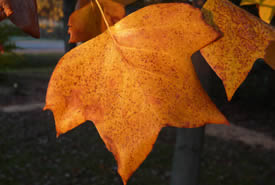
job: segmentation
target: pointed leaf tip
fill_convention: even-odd
[[[267,23],[270,23],[272,19],[275,14],[275,1],[273,0],[242,0],[240,4],[241,5],[251,5],[256,4],[258,5],[259,13],[260,18]]]
[[[200,10],[182,3],[168,3],[149,6],[139,10],[123,19],[110,28],[115,39],[116,44],[109,33],[105,32],[70,51],[61,59],[53,73],[48,86],[46,101],[53,109],[57,133],[64,133],[88,120],[93,121],[108,150],[112,152],[118,164],[118,171],[125,184],[151,151],[161,129],[166,126],[193,128],[202,126],[208,123],[227,123],[226,119],[213,103],[200,84],[191,61],[192,54],[219,37],[219,33],[203,21]]]
[[[212,25],[223,33],[223,37],[201,49],[201,53],[208,63],[223,82],[229,102],[238,88],[246,78],[254,63],[259,58],[266,58],[265,62],[272,66],[274,64],[274,60],[269,60],[274,56],[274,52],[271,52],[270,42],[273,43],[275,39],[275,28],[265,23],[246,11],[236,6],[227,0],[208,0],[204,5],[202,11],[207,22]]]

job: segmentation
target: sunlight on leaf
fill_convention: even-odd
[[[242,0],[240,5],[251,5],[255,4],[259,5],[259,15],[261,19],[267,23],[270,23],[272,19],[275,14],[275,0]]]
[[[212,102],[202,87],[194,70],[191,60],[191,55],[220,36],[214,29],[203,21],[200,10],[184,3],[169,3],[149,6],[129,15],[110,28],[114,39],[106,32],[90,40],[67,53],[59,62],[51,77],[47,92],[45,109],[51,109],[55,118],[57,135],[62,134],[78,126],[87,120],[93,121],[106,146],[114,155],[118,164],[118,171],[125,185],[129,178],[145,159],[152,149],[152,148],[162,127],[168,126],[192,128],[202,126],[208,123],[225,124],[229,123]]]
[[[223,82],[227,94],[228,100],[230,100],[238,88],[246,78],[254,63],[257,59],[261,58],[274,69],[274,56],[275,52],[270,50],[274,49],[275,33],[274,27],[266,24],[256,17],[244,10],[234,5],[227,0],[208,0],[203,7],[202,11],[207,22],[223,33],[223,37],[215,42],[202,49],[201,50],[202,55]]]
[[[7,0],[0,0],[0,21],[4,19],[8,16],[10,16],[13,12],[10,6],[10,2]]]
[[[90,2],[91,1],[85,0],[79,0],[76,7],[78,8],[70,17],[68,25],[70,26],[69,31],[68,31],[71,37],[69,42],[72,43],[77,42],[86,41],[98,35],[106,30],[106,26],[104,22],[97,6],[94,0]],[[123,5],[112,0],[98,0],[103,8],[104,14],[109,24],[112,25],[114,24],[125,16],[125,10]]]

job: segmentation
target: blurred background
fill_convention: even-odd
[[[116,171],[116,163],[111,153],[107,150],[91,121],[87,122],[58,138],[56,136],[53,116],[50,111],[42,111],[44,104],[46,91],[50,76],[59,59],[76,44],[68,44],[67,24],[69,15],[73,12],[76,0],[37,0],[41,38],[35,39],[25,34],[7,20],[0,22],[0,164],[0,185],[79,185],[88,184],[103,185],[122,184],[119,176]],[[211,69],[198,53],[193,56],[193,60],[202,82],[212,99],[233,125],[229,126],[207,126],[205,131],[204,144],[202,155],[200,185],[275,185],[275,75],[273,70],[262,61],[258,59],[246,80],[234,96],[231,102],[227,102],[224,90],[221,82]],[[152,152],[130,180],[128,185],[168,185],[170,181],[174,147],[176,140],[176,128],[165,128],[161,132]],[[172,2],[172,0],[139,0],[125,8],[129,13],[150,4],[162,2]],[[243,7],[257,16],[256,6]],[[187,2],[201,7],[204,0],[194,1]],[[238,4],[241,2],[237,0],[233,2]],[[272,23],[274,27],[274,18]]]

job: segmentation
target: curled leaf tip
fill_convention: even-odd
[[[56,138],[59,138],[60,134],[60,133],[57,132],[56,134]]]
[[[49,110],[48,106],[46,104],[43,108],[43,111]]]

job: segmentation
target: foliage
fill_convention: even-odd
[[[0,21],[4,19],[8,16],[9,16],[13,13],[10,3],[7,2],[9,1],[4,0],[0,0]]]
[[[95,1],[79,0],[77,5],[77,9],[70,17],[68,24],[70,27],[68,31],[70,35],[70,42],[72,43],[77,42],[86,41],[98,35],[106,30],[106,25],[104,22],[103,18]],[[106,18],[110,26],[114,24],[125,16],[125,10],[123,5],[115,1],[109,0],[99,0],[100,3],[103,9]]]
[[[93,121],[107,147],[114,155],[118,164],[118,171],[125,185],[131,175],[146,157],[151,150],[161,128],[165,126],[171,126],[192,128],[201,126],[207,123],[227,123],[226,119],[219,112],[200,86],[191,63],[190,58],[193,53],[200,49],[206,59],[223,80],[230,100],[238,87],[245,78],[253,63],[259,57],[267,59],[266,62],[272,66],[274,54],[268,50],[269,46],[275,41],[274,28],[263,23],[226,0],[208,0],[204,7],[203,12],[206,19],[217,31],[204,23],[200,11],[188,5],[174,4],[153,5],[138,11],[126,17],[112,27],[106,32],[71,51],[64,56],[55,70],[48,87],[45,109],[51,109],[54,113],[58,135],[72,129],[87,120]],[[233,85],[228,87],[226,79]],[[219,32],[222,32],[222,36],[219,40]],[[213,61],[219,64],[213,67]],[[223,74],[229,74],[224,79]],[[235,50],[231,51],[232,45]]]
[[[0,55],[0,72],[6,72],[33,71],[47,71],[51,72],[59,59],[61,58],[61,54],[50,53],[36,54],[31,54],[7,53],[4,55]]]
[[[275,44],[275,30],[272,26],[265,24],[254,16],[238,7],[226,0],[209,0],[204,4],[203,9],[206,21],[210,24],[216,27],[216,29],[223,33],[223,37],[217,41],[202,49],[201,52],[204,57],[212,68],[223,82],[227,94],[228,100],[230,100],[238,88],[246,78],[254,63],[259,58],[261,58],[275,70],[274,46]]]
[[[45,24],[42,22],[40,22],[40,27],[46,29],[47,32],[49,33],[54,31],[55,23],[59,21],[63,18],[63,0],[37,0],[37,9],[39,17],[40,18],[45,22],[46,20],[46,24]]]
[[[40,37],[38,20],[36,0],[0,0],[0,21],[6,18],[10,19],[14,24],[25,32],[36,38]]]
[[[219,37],[219,33],[204,22],[200,11],[187,4],[160,4],[147,7],[128,16],[112,27],[111,32],[106,32],[78,47],[64,56],[53,74],[48,88],[45,108],[53,111],[56,122],[57,135],[67,132],[87,120],[93,121],[97,128],[108,149],[113,153],[118,163],[118,171],[125,184],[131,175],[146,157],[151,150],[161,128],[167,126],[185,127],[189,128],[198,127],[208,123],[227,123],[227,121],[211,101],[201,86],[192,65],[191,55],[195,52]]]
[[[71,28],[72,35],[78,31],[74,31],[81,20],[83,32],[75,35],[88,36],[74,41],[83,41],[95,37],[84,44],[67,53],[59,62],[51,78],[47,93],[45,109],[51,109],[54,113],[58,135],[67,132],[87,120],[93,121],[107,147],[114,155],[118,164],[118,171],[125,185],[132,174],[149,154],[161,128],[169,126],[193,128],[201,126],[207,123],[228,123],[226,119],[213,104],[201,86],[193,68],[190,57],[195,51],[200,50],[209,63],[223,81],[226,89],[229,100],[245,78],[253,63],[258,58],[262,58],[274,69],[274,52],[275,32],[274,28],[266,24],[235,6],[227,0],[208,0],[202,12],[186,4],[163,4],[150,6],[136,12],[124,18],[120,22],[109,28],[108,24],[115,14],[119,13],[119,19],[123,18],[121,10],[110,14],[108,8],[110,4],[110,10],[118,7],[111,5],[110,0],[104,5],[105,0],[99,0],[104,9],[93,6],[94,2],[78,0],[84,5],[77,12],[86,11],[72,15]],[[96,29],[95,33],[91,34],[85,31],[91,15],[96,15],[91,20],[95,22],[87,30]],[[5,9],[0,11],[0,16],[7,16]],[[106,26],[103,30],[101,24],[104,19]],[[95,36],[103,32],[107,27],[108,31],[96,37]],[[5,2],[13,2],[13,0],[1,0]],[[203,15],[209,24],[204,23]]]
[[[15,49],[16,49],[16,46],[11,40],[10,41],[11,37],[15,36],[22,35],[22,32],[13,25],[6,22],[7,23],[0,23],[0,55],[4,53],[5,52],[10,52]]]
[[[47,18],[48,20],[57,21],[62,19],[63,17],[63,10],[62,8],[63,4],[63,0],[37,0],[37,7],[38,15],[43,18]]]
[[[275,1],[273,0],[242,0],[241,3],[241,5],[250,5],[257,4],[259,8],[259,15],[261,18],[263,20],[268,23],[270,23],[272,19],[275,14]]]

